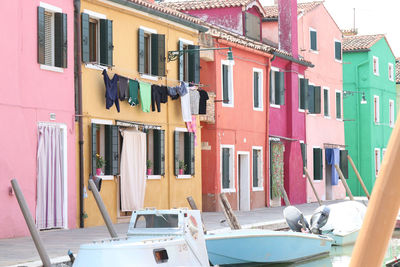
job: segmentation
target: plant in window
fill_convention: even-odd
[[[96,175],[101,175],[102,173],[102,169],[105,164],[106,161],[103,158],[103,157],[98,154],[96,154]]]
[[[147,171],[147,175],[151,175],[152,171],[152,161],[151,160],[147,160],[146,163]]]
[[[179,163],[179,175],[183,175],[186,170],[187,170],[187,166],[183,160],[180,160]]]

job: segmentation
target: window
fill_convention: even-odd
[[[187,129],[177,129],[174,133],[174,163],[175,175],[179,178],[189,178],[195,174],[195,154],[194,137],[195,139],[194,133],[185,131]]]
[[[263,172],[264,174],[263,164],[262,147],[254,147],[252,148],[253,162],[253,189],[262,189],[263,187]]]
[[[147,147],[147,175],[158,175],[160,176],[165,174],[165,130],[151,129],[146,131]]]
[[[314,180],[322,180],[323,176],[323,168],[322,153],[322,149],[320,148],[313,148],[313,161],[314,169],[313,167]]]
[[[222,81],[223,101],[222,105],[224,106],[233,107],[234,101],[233,80],[233,67],[227,60],[223,60],[222,62],[221,60],[221,65],[222,71],[221,69]]]
[[[317,31],[314,29],[311,28],[309,29],[310,33],[310,50],[315,51],[317,51]]]
[[[388,77],[390,81],[394,81],[394,70],[393,65],[392,63],[388,63],[388,76],[390,77]]]
[[[303,175],[305,175],[305,172],[304,168],[307,167],[307,147],[305,143],[303,142],[305,141],[300,141],[301,152],[303,164]]]
[[[323,93],[324,97],[324,116],[329,118],[330,111],[329,100],[329,88],[325,88],[323,89],[324,95]]]
[[[91,128],[91,148],[92,170],[92,175],[96,174],[96,154],[100,155],[105,161],[105,166],[103,166],[102,171],[105,175],[114,175],[118,174],[119,170],[119,135],[118,126],[114,125],[109,125],[92,123]]]
[[[263,73],[262,69],[253,68],[253,107],[255,110],[259,110],[262,111],[263,109],[263,83],[262,76],[263,78]]]
[[[245,36],[255,40],[260,41],[261,40],[260,35],[261,37],[261,29],[260,25],[261,21],[260,17],[257,16],[247,12],[245,12]]]
[[[348,154],[348,150],[340,150],[340,159],[339,166],[342,172],[345,179],[348,179],[348,157],[347,159]],[[334,166],[333,167],[334,169]]]
[[[311,114],[320,114],[321,112],[321,87],[319,86],[311,85],[311,83],[308,87],[307,104],[308,112]]]
[[[234,170],[234,146],[232,145],[221,145],[221,172],[222,192],[233,192],[235,191]]]
[[[373,57],[373,73],[378,76],[379,76],[379,58],[374,56]]]
[[[342,60],[342,53],[341,42],[336,40],[335,41],[335,60],[340,61]]]
[[[285,91],[284,76],[284,72],[280,72],[275,68],[270,70],[270,104],[275,105],[284,105],[285,99]]]
[[[389,100],[389,125],[390,127],[394,127],[395,118],[394,117],[394,102],[393,100]]]
[[[106,19],[106,16],[89,10],[84,10],[81,16],[82,30],[82,61],[85,63],[91,63],[98,64],[106,66],[113,66],[113,25],[111,20]]]
[[[37,10],[38,14],[37,20],[38,26],[38,63],[45,66],[64,68],[67,68],[67,14],[62,13],[62,9],[47,4],[41,3]]]
[[[336,119],[341,119],[342,117],[342,103],[341,105],[342,100],[341,93],[340,91],[336,91]]]
[[[374,121],[375,123],[379,123],[380,122],[379,109],[379,96],[374,95]]]
[[[304,111],[307,107],[307,103],[308,87],[309,86],[308,81],[309,83],[308,79],[304,79],[302,76],[300,79],[299,77],[299,109],[300,111]]]
[[[156,76],[165,76],[165,35],[161,34],[157,34],[156,30],[146,28],[141,26],[138,30],[138,70],[140,74]]]
[[[179,80],[182,81],[198,83],[200,82],[200,51],[190,51],[192,52],[187,52],[179,56],[178,72],[179,74]],[[185,50],[189,49],[191,50],[200,49],[200,46],[194,45],[193,46],[193,42],[181,39],[180,39],[178,43],[178,50]]]
[[[380,168],[380,150],[379,148],[375,148],[374,151],[375,167],[375,176],[379,176],[378,175]]]

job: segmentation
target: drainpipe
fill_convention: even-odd
[[[78,116],[79,140],[79,208],[80,228],[84,228],[84,200],[83,196],[84,182],[83,143],[83,133],[82,110],[82,87],[81,64],[81,41],[80,14],[81,4],[80,0],[74,0],[74,57],[75,61],[74,68],[75,92],[77,95],[76,101],[78,102],[78,107],[76,113],[77,118]]]

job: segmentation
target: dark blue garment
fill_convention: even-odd
[[[120,112],[120,109],[118,95],[118,83],[119,77],[116,73],[113,78],[110,80],[106,70],[103,70],[102,74],[103,74],[105,85],[106,91],[105,95],[106,99],[106,108],[109,109],[114,103],[114,101],[118,112]]]
[[[340,150],[336,148],[334,149],[330,148],[326,148],[325,150],[325,154],[326,160],[329,165],[332,165],[331,180],[331,184],[333,185],[337,185],[339,177],[336,169],[334,165],[337,164],[339,165],[340,155]]]

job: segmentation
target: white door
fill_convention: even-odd
[[[238,169],[237,173],[238,171],[239,197],[238,195],[239,203],[239,210],[248,211],[250,210],[250,167],[249,152],[238,152],[238,165],[237,163]]]

